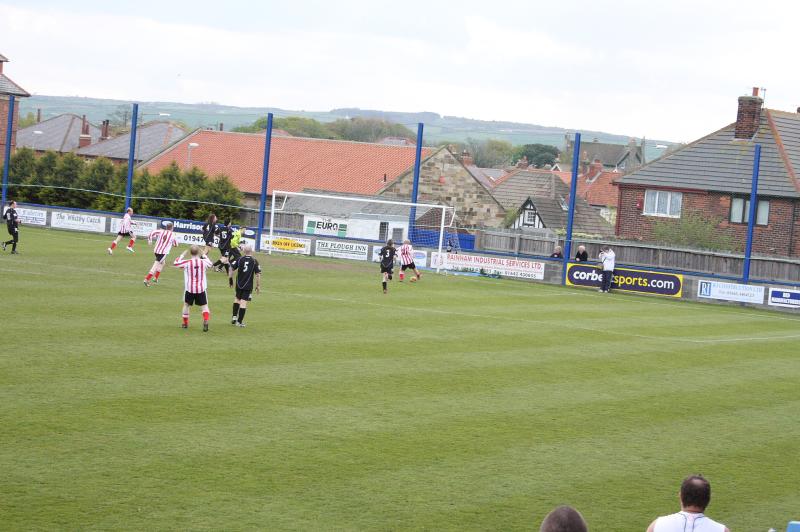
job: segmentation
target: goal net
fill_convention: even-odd
[[[445,205],[403,202],[372,196],[341,195],[329,193],[275,191],[272,195],[268,226],[260,237],[261,251],[299,253],[358,260],[377,260],[379,249],[391,238],[398,247],[407,239],[414,245],[415,263],[419,268],[431,265],[432,252],[440,252],[447,247],[449,230],[454,227],[454,208]]]

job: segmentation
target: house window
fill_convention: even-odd
[[[659,190],[647,190],[645,193],[645,199],[643,215],[670,217],[677,218],[681,217],[682,197],[683,193]]]
[[[730,220],[731,223],[741,223],[746,224],[749,222],[750,202],[749,198],[739,197],[732,197],[731,201]],[[756,225],[768,225],[769,215],[769,200],[759,199],[756,210]]]
[[[534,210],[525,210],[524,215],[523,224],[527,226],[537,226],[537,212]]]

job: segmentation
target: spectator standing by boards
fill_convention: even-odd
[[[610,291],[615,267],[615,252],[608,246],[602,246],[599,258],[602,269],[602,278],[600,292],[607,293]]]
[[[589,256],[587,251],[586,250],[585,246],[581,245],[577,247],[577,252],[575,257],[575,261],[578,262],[586,262],[589,260]]]
[[[704,532],[729,532],[728,528],[704,515],[705,510],[710,502],[711,492],[710,483],[701,475],[692,475],[683,480],[679,494],[681,511],[670,515],[659,517],[651,523],[646,532],[681,532],[685,531]]]
[[[563,254],[561,246],[556,246],[553,252],[550,256],[550,258],[563,259]]]

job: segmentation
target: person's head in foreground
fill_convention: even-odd
[[[550,512],[544,519],[540,527],[540,532],[588,532],[588,527],[580,512],[569,506],[559,506]]]
[[[684,479],[681,485],[680,492],[680,498],[682,511],[697,513],[701,513],[705,511],[710,501],[711,493],[710,483],[701,475],[691,475]]]
[[[242,252],[247,256],[251,256],[253,253],[253,247],[248,244],[246,244],[242,246]]]
[[[192,245],[190,249],[190,254],[193,256],[198,256],[200,252],[200,250],[199,246],[195,245]]]

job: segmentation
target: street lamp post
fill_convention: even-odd
[[[191,155],[192,149],[196,148],[200,146],[198,143],[194,142],[190,142],[187,147],[187,171],[192,169],[191,168]]]

